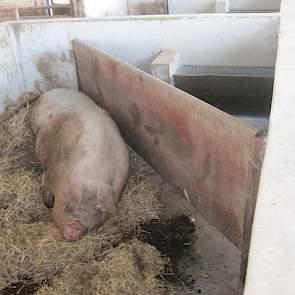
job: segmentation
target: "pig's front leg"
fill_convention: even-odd
[[[54,206],[55,201],[55,197],[53,193],[49,190],[47,177],[44,173],[42,181],[42,199],[43,203],[47,208],[52,209]]]

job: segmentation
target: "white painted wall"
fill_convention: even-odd
[[[126,0],[84,0],[84,4],[85,16],[88,17],[97,17],[116,16],[122,16],[127,14],[126,4]]]
[[[123,0],[121,1],[126,1],[127,5],[127,11],[128,15],[158,15],[167,14],[167,0]]]
[[[42,5],[46,3],[46,1],[44,0],[0,0],[0,7],[28,7],[38,5]]]
[[[135,15],[149,14],[163,14],[167,13],[165,6],[168,8],[168,14],[183,14],[206,13],[214,13],[217,0],[110,0],[106,1],[96,0],[79,0],[84,2],[85,17],[117,16],[124,15],[130,14]],[[229,12],[241,12],[256,11],[260,12],[267,11],[279,11],[281,0],[223,0],[228,2]],[[5,2],[9,0],[1,0]],[[25,0],[28,1],[35,1],[33,0]]]
[[[211,13],[215,12],[215,5],[217,0],[168,0],[168,6],[169,14],[180,14],[201,13]],[[237,11],[241,12],[254,11],[279,11],[280,5],[281,0],[223,0],[228,2],[229,10],[231,12]]]
[[[280,7],[281,0],[229,0],[229,7],[230,11],[279,11]]]
[[[23,86],[23,79],[22,74],[20,68],[20,63],[16,55],[15,48],[15,42],[14,33],[9,26],[4,23],[0,27],[0,89],[0,112],[4,112],[6,105],[15,103],[21,99],[21,97],[25,90]]]
[[[54,0],[53,3],[56,4],[70,4],[70,0]]]
[[[248,269],[244,295],[295,295],[295,290],[295,175],[294,171],[295,163],[295,120],[294,116],[295,110],[295,85],[294,81],[295,61],[295,1],[282,0],[280,33],[274,87],[274,91],[267,147],[261,176],[260,185],[253,227]]]
[[[183,14],[204,13],[211,13],[215,12],[215,0],[180,0],[182,1],[176,0],[168,0],[168,8],[169,14]]]
[[[275,61],[277,42],[278,16],[270,14],[255,16],[229,15],[221,15],[217,14],[205,15],[200,14],[195,16],[135,17],[108,19],[36,20],[0,24],[0,28],[8,34],[7,46],[0,49],[0,55],[4,56],[0,61],[0,68],[6,71],[0,70],[0,111],[9,103],[19,98],[26,92],[38,93],[54,87],[77,87],[75,65],[71,40],[78,38],[149,72],[151,63],[161,50],[178,50],[182,56],[183,64],[190,65],[262,66],[273,66]]]

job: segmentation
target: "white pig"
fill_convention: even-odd
[[[115,123],[107,112],[98,106],[86,95],[70,89],[53,89],[43,94],[38,100],[34,108],[31,119],[31,125],[36,138],[36,145],[35,150],[37,158],[41,163],[46,171],[45,189],[43,199],[46,205],[53,208],[53,220],[67,241],[75,241],[92,229],[102,225],[109,213],[113,213],[128,178],[129,161],[127,148]]]

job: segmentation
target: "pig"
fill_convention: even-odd
[[[128,149],[120,134],[118,127],[109,114],[97,105],[85,94],[69,89],[52,89],[44,94],[37,100],[31,115],[31,126],[36,138],[35,153],[46,172],[44,182],[43,201],[46,206],[52,208],[53,221],[67,241],[77,241],[86,233],[102,225],[108,216],[116,211],[116,205],[120,198],[128,177],[129,162]]]

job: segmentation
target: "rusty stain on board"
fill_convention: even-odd
[[[130,109],[130,111],[134,124],[137,124],[135,125],[140,126],[141,124],[141,118],[140,113],[136,104],[134,103],[133,103]]]

